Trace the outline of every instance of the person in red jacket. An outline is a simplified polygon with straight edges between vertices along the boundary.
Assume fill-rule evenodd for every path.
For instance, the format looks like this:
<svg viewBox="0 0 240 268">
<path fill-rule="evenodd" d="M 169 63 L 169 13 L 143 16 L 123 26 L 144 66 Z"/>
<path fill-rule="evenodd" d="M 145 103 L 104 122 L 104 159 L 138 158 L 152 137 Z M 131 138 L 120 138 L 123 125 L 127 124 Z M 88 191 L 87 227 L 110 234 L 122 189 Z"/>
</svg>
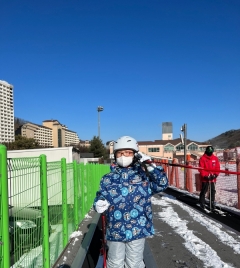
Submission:
<svg viewBox="0 0 240 268">
<path fill-rule="evenodd" d="M 215 210 L 215 195 L 216 191 L 215 188 L 216 180 L 219 174 L 220 166 L 220 164 L 218 159 L 214 154 L 213 156 L 214 148 L 211 146 L 207 146 L 204 155 L 200 158 L 199 162 L 199 166 L 203 169 L 199 169 L 200 177 L 201 177 L 202 187 L 200 194 L 200 207 L 204 209 L 205 207 L 205 196 L 209 186 L 211 186 L 211 208 Z M 214 171 L 205 170 L 209 169 Z"/>
</svg>

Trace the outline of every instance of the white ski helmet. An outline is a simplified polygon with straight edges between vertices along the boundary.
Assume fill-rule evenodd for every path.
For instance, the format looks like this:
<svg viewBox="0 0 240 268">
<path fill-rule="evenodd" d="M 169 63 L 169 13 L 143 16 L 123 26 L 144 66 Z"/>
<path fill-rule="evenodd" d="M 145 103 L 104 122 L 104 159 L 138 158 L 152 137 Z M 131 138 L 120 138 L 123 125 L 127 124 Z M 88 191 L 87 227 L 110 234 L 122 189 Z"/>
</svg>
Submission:
<svg viewBox="0 0 240 268">
<path fill-rule="evenodd" d="M 124 149 L 130 149 L 136 151 L 134 152 L 138 152 L 139 150 L 137 141 L 133 138 L 129 136 L 124 136 L 120 137 L 117 141 L 114 141 L 113 148 L 113 153 L 115 154 L 116 151 Z"/>
</svg>

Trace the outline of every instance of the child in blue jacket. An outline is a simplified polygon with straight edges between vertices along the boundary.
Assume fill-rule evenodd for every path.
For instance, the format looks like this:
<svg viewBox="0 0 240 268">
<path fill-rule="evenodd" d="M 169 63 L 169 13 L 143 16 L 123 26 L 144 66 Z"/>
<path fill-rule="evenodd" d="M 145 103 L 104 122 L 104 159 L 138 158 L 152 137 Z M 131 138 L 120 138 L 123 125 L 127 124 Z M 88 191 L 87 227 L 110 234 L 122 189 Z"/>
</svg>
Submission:
<svg viewBox="0 0 240 268">
<path fill-rule="evenodd" d="M 106 235 L 108 247 L 107 268 L 123 268 L 124 266 L 130 268 L 144 268 L 143 255 L 145 238 L 154 234 L 152 215 L 151 198 L 154 194 L 164 191 L 168 185 L 168 180 L 164 170 L 160 167 L 156 167 L 151 161 L 150 157 L 139 152 L 137 141 L 133 138 L 128 136 L 123 136 L 114 142 L 113 149 L 116 164 L 111 167 L 111 172 L 103 176 L 100 183 L 100 189 L 97 193 L 94 202 L 94 208 L 99 213 L 106 211 L 107 223 L 107 230 Z"/>
</svg>

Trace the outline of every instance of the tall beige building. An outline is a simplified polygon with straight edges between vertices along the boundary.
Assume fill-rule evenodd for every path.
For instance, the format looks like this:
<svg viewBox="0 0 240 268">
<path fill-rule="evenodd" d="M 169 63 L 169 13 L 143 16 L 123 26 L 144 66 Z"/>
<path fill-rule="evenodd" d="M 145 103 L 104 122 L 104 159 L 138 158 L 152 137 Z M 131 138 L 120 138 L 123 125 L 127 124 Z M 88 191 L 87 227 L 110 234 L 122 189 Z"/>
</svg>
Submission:
<svg viewBox="0 0 240 268">
<path fill-rule="evenodd" d="M 33 138 L 37 141 L 38 141 L 41 146 L 50 148 L 53 147 L 53 142 L 52 129 L 44 126 L 39 125 L 32 123 L 24 123 L 20 128 L 16 130 L 16 135 L 19 134 L 22 136 L 29 138 Z"/>
<path fill-rule="evenodd" d="M 66 129 L 65 130 L 65 146 L 68 146 L 72 144 L 77 144 L 75 145 L 79 144 L 80 141 L 78 136 L 76 132 Z"/>
<path fill-rule="evenodd" d="M 52 129 L 53 145 L 53 147 L 63 147 L 68 146 L 72 144 L 79 144 L 80 141 L 78 136 L 76 132 L 69 130 L 68 130 L 67 126 L 62 124 L 57 120 L 47 120 L 43 121 L 43 126 L 47 127 L 51 129 Z"/>
<path fill-rule="evenodd" d="M 53 147 L 64 147 L 65 145 L 65 132 L 66 126 L 62 124 L 57 120 L 47 120 L 43 121 L 43 126 L 47 127 L 51 129 L 52 129 L 53 143 Z"/>
<path fill-rule="evenodd" d="M 26 123 L 21 126 L 16 132 L 16 136 L 17 135 L 19 134 L 28 138 L 33 138 L 37 141 L 38 141 L 41 146 L 48 147 L 56 147 L 54 148 L 60 147 L 64 147 L 72 145 L 77 145 L 80 141 L 77 133 L 73 131 L 67 129 L 67 127 L 59 122 L 58 120 L 45 120 L 44 122 L 43 120 L 43 125 L 40 125 L 32 123 Z"/>
<path fill-rule="evenodd" d="M 3 142 L 12 142 L 15 140 L 14 125 L 14 116 L 13 95 L 13 85 L 12 85 L 5 81 L 0 80 L 0 143 Z"/>
</svg>

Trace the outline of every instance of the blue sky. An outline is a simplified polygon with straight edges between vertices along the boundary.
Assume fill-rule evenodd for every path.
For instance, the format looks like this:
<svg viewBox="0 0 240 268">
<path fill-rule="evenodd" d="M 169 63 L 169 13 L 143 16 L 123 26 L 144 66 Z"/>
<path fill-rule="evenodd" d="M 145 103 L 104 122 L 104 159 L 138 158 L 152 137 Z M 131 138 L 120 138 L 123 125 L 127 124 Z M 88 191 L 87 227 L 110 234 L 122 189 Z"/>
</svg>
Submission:
<svg viewBox="0 0 240 268">
<path fill-rule="evenodd" d="M 0 80 L 4 80 L 14 85 L 14 102 L 15 116 L 39 124 L 44 120 L 56 119 L 78 133 L 80 139 L 89 140 L 98 135 L 98 106 L 104 106 L 104 111 L 100 113 L 101 138 L 104 143 L 124 135 L 129 135 L 140 141 L 162 139 L 162 122 L 173 122 L 173 138 L 178 138 L 182 124 L 187 124 L 187 137 L 192 140 L 205 141 L 229 130 L 240 128 L 240 4 L 239 0 L 170 0 L 166 1 L 96 0 L 86 1 L 68 0 L 36 1 L 2 0 L 1 5 L 0 28 L 1 35 L 0 50 Z"/>
</svg>

